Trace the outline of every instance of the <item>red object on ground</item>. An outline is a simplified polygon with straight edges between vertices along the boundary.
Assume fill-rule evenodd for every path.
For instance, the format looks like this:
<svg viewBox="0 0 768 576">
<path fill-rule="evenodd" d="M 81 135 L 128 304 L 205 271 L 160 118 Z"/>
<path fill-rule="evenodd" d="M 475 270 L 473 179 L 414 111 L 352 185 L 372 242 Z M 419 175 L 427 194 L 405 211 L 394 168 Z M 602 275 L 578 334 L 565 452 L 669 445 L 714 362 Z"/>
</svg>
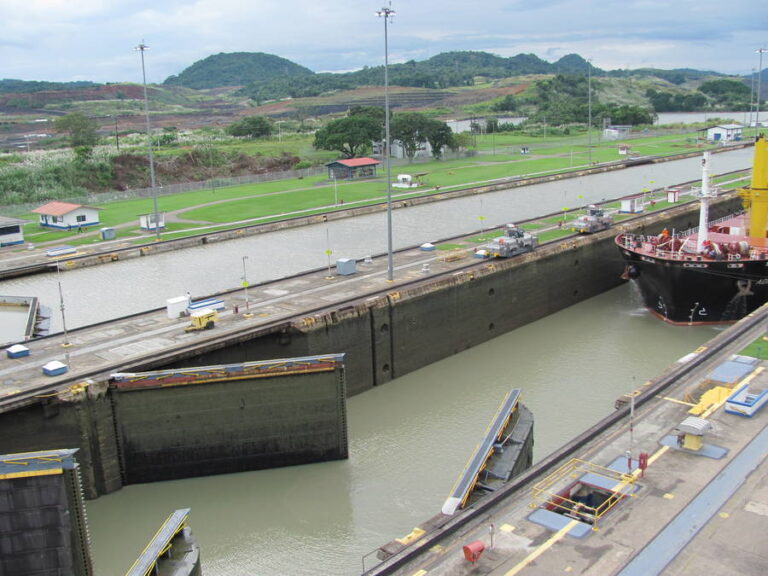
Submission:
<svg viewBox="0 0 768 576">
<path fill-rule="evenodd" d="M 468 544 L 463 547 L 463 552 L 466 560 L 474 564 L 478 560 L 485 548 L 484 544 L 480 541 L 475 541 Z"/>
</svg>

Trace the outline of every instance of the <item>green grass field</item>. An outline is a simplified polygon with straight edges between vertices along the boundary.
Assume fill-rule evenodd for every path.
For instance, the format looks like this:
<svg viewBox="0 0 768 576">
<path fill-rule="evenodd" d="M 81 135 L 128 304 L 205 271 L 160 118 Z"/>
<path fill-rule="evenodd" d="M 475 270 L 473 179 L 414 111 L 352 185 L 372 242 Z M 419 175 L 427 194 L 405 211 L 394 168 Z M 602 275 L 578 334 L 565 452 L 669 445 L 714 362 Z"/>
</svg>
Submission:
<svg viewBox="0 0 768 576">
<path fill-rule="evenodd" d="M 279 219 L 291 214 L 307 214 L 384 201 L 386 197 L 386 186 L 381 168 L 377 178 L 363 181 L 331 183 L 325 175 L 194 191 L 158 197 L 158 206 L 161 213 L 177 212 L 178 221 L 168 218 L 165 234 L 173 233 L 173 237 L 194 234 L 202 225 L 225 229 L 228 224 L 257 219 L 264 221 Z M 534 139 L 516 134 L 499 133 L 494 136 L 491 151 L 498 150 L 499 154 L 487 153 L 457 160 L 429 161 L 410 164 L 398 161 L 392 168 L 393 179 L 397 173 L 424 174 L 421 188 L 407 190 L 392 188 L 393 197 L 398 201 L 412 197 L 508 178 L 555 173 L 585 166 L 588 159 L 587 138 L 583 135 Z M 118 238 L 137 239 L 142 235 L 137 225 L 138 215 L 154 212 L 152 198 L 144 198 L 99 205 L 101 209 L 101 226 L 119 227 Z M 696 148 L 685 135 L 675 134 L 622 140 L 638 154 L 669 155 Z M 25 238 L 36 243 L 59 241 L 74 244 L 94 243 L 93 235 L 82 236 L 75 232 L 40 230 L 36 215 L 31 213 L 20 217 L 33 221 L 24 226 Z M 243 151 L 250 153 L 304 152 L 311 147 L 311 137 L 293 135 L 278 142 L 241 144 Z M 616 142 L 594 141 L 590 154 L 594 163 L 620 160 Z M 478 137 L 478 148 L 487 152 L 491 134 Z M 556 225 L 563 217 L 557 216 L 542 224 Z M 529 146 L 530 154 L 519 154 L 520 145 Z M 564 216 L 566 220 L 575 217 L 574 212 Z"/>
</svg>

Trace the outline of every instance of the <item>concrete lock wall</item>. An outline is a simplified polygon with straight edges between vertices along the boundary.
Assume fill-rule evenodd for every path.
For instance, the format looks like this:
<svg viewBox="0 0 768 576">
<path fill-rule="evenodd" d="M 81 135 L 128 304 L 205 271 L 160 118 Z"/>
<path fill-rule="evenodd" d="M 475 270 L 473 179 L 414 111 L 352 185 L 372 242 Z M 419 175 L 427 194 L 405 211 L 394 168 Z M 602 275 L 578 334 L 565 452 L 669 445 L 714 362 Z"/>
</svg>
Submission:
<svg viewBox="0 0 768 576">
<path fill-rule="evenodd" d="M 286 323 L 280 333 L 254 334 L 232 346 L 205 353 L 199 357 L 178 362 L 174 367 L 274 358 L 276 352 L 284 356 L 344 353 L 348 395 L 355 395 L 582 301 L 619 285 L 625 264 L 613 240 L 620 231 L 657 235 L 663 228 L 683 230 L 698 225 L 698 206 L 685 205 L 671 209 L 662 214 L 652 214 L 594 235 L 571 238 L 539 248 L 534 252 L 507 259 L 491 260 L 468 271 L 439 278 L 426 279 L 419 284 L 396 290 L 365 303 Z M 722 198 L 711 202 L 710 211 L 711 218 L 723 216 L 741 207 L 738 198 Z"/>
<path fill-rule="evenodd" d="M 94 498 L 101 494 L 109 493 L 122 487 L 111 406 L 108 398 L 101 396 L 94 398 L 81 395 L 75 398 L 54 398 L 4 414 L 0 421 L 0 453 L 13 453 L 55 449 L 78 448 L 77 459 L 80 464 L 83 488 L 87 498 Z"/>
<path fill-rule="evenodd" d="M 295 375 L 127 391 L 113 391 L 114 406 L 126 484 L 226 473 L 346 458 L 348 454 L 346 423 L 344 379 L 340 370 L 308 375 Z"/>
</svg>

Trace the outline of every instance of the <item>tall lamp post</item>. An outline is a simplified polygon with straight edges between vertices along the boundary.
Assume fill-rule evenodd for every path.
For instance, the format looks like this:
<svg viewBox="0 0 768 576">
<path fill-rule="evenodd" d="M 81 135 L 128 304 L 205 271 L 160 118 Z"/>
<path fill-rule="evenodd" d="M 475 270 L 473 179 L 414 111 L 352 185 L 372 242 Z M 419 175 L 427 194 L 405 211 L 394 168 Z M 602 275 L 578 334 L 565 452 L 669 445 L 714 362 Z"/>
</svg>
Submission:
<svg viewBox="0 0 768 576">
<path fill-rule="evenodd" d="M 592 161 L 591 138 L 592 109 L 591 75 L 591 59 L 587 59 L 588 67 L 588 124 L 587 128 L 588 136 L 588 162 L 591 167 Z"/>
<path fill-rule="evenodd" d="M 148 107 L 148 101 L 145 69 L 144 52 L 149 49 L 143 42 L 134 49 L 141 53 L 142 74 L 143 82 L 144 109 L 146 122 L 146 126 L 148 146 L 148 153 L 150 168 L 150 179 L 153 196 L 154 222 L 155 227 L 156 239 L 160 240 L 159 214 L 153 153 L 150 128 L 150 123 Z"/>
<path fill-rule="evenodd" d="M 246 269 L 246 262 L 248 259 L 248 255 L 242 257 L 243 274 L 242 279 L 242 285 L 244 289 L 244 295 L 246 312 L 244 314 L 245 317 L 249 317 L 252 316 L 250 312 L 249 307 L 248 283 Z"/>
<path fill-rule="evenodd" d="M 757 90 L 756 113 L 756 133 L 759 134 L 760 132 L 759 127 L 761 126 L 759 114 L 760 110 L 761 89 L 762 79 L 762 59 L 763 53 L 768 52 L 768 49 L 764 48 L 760 48 L 755 51 L 759 54 L 759 63 L 757 79 Z"/>
<path fill-rule="evenodd" d="M 391 183 L 390 142 L 390 120 L 388 86 L 388 22 L 396 13 L 389 7 L 385 7 L 375 13 L 376 15 L 384 18 L 385 61 L 384 74 L 385 114 L 385 140 L 384 153 L 386 172 L 387 214 L 388 254 L 388 261 L 387 280 L 392 282 L 394 278 L 393 255 L 392 226 L 392 206 Z"/>
</svg>

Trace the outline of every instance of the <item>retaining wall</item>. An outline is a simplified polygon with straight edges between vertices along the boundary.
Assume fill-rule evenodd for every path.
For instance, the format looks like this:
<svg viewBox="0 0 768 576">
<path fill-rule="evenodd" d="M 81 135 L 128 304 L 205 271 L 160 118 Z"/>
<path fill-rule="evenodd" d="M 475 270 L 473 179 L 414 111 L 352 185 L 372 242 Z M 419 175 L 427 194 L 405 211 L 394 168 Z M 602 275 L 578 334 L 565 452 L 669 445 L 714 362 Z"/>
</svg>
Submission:
<svg viewBox="0 0 768 576">
<path fill-rule="evenodd" d="M 77 459 L 81 469 L 83 490 L 90 499 L 119 489 L 127 484 L 275 467 L 346 458 L 348 454 L 345 381 L 343 367 L 332 371 L 193 385 L 125 391 L 107 387 L 106 383 L 94 383 L 78 393 L 42 399 L 37 403 L 3 414 L 0 420 L 0 453 L 13 453 L 62 448 L 79 448 Z"/>
</svg>

